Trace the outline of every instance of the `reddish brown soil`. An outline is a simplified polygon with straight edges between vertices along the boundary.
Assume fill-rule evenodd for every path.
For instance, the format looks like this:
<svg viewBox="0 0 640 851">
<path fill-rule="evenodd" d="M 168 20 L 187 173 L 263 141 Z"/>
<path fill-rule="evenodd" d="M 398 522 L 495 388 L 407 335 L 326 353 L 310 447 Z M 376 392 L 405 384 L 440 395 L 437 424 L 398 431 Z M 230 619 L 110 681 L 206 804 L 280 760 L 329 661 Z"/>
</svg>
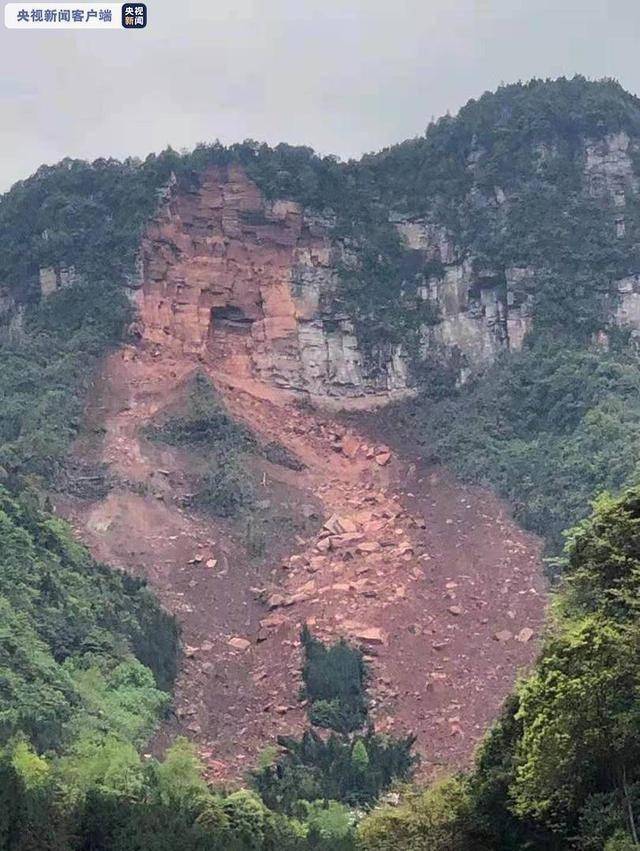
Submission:
<svg viewBox="0 0 640 851">
<path fill-rule="evenodd" d="M 298 700 L 300 659 L 299 628 L 305 620 L 321 638 L 351 637 L 366 649 L 371 667 L 372 714 L 379 730 L 415 731 L 425 774 L 465 765 L 521 670 L 532 662 L 545 608 L 539 542 L 516 527 L 503 504 L 484 490 L 462 486 L 442 470 L 424 470 L 395 454 L 388 460 L 369 437 L 296 403 L 291 396 L 243 377 L 235 378 L 204 362 L 151 349 L 127 347 L 109 357 L 98 380 L 88 413 L 86 433 L 75 449 L 79 459 L 101 457 L 119 482 L 105 498 L 91 502 L 67 498 L 57 504 L 98 558 L 148 578 L 163 602 L 180 620 L 186 652 L 176 690 L 175 716 L 158 735 L 157 748 L 179 731 L 196 741 L 215 778 L 231 779 L 253 765 L 259 752 L 279 734 L 299 732 L 307 721 Z M 307 464 L 301 473 L 261 462 L 266 494 L 296 514 L 304 506 L 317 506 L 326 519 L 335 515 L 345 532 L 325 531 L 272 542 L 267 560 L 258 565 L 247 556 L 235 525 L 189 512 L 181 498 L 188 492 L 193 459 L 183 452 L 150 444 L 139 436 L 141 427 L 161 408 L 170 402 L 195 368 L 207 370 L 231 412 L 264 438 L 278 441 Z M 247 650 L 229 645 L 231 639 L 248 639 Z"/>
</svg>

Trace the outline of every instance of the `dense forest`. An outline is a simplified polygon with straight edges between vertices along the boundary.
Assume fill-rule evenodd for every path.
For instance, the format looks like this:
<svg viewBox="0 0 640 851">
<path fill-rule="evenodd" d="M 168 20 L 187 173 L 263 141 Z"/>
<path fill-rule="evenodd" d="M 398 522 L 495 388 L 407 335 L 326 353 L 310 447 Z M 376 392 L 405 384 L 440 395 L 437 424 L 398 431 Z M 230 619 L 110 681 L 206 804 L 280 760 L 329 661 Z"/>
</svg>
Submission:
<svg viewBox="0 0 640 851">
<path fill-rule="evenodd" d="M 361 849 L 365 851 L 485 849 L 569 849 L 621 851 L 638 847 L 640 830 L 638 608 L 640 493 L 637 488 L 640 430 L 640 354 L 633 334 L 610 326 L 611 281 L 640 272 L 640 197 L 628 193 L 623 236 L 615 230 L 615 208 L 584 191 L 582 143 L 622 131 L 640 140 L 640 102 L 611 80 L 595 83 L 579 78 L 505 86 L 431 125 L 423 136 L 349 164 L 288 145 L 203 145 L 188 154 L 168 150 L 141 160 L 66 161 L 42 168 L 0 198 L 0 282 L 23 319 L 20 328 L 0 328 L 0 848 L 9 851 L 168 851 L 172 849 Z M 160 761 L 144 754 L 145 745 L 169 706 L 179 652 L 178 630 L 142 582 L 95 563 L 51 510 L 45 493 L 65 486 L 65 456 L 79 428 L 93 367 L 125 337 L 133 315 L 127 292 L 140 234 L 171 179 L 194 184 L 207 164 L 241 163 L 267 196 L 290 198 L 333 216 L 333 238 L 347 241 L 359 256 L 358 266 L 340 269 L 339 308 L 352 316 L 364 346 L 401 341 L 414 355 L 419 398 L 387 413 L 402 440 L 414 440 L 427 460 L 446 463 L 465 479 L 490 485 L 507 498 L 520 522 L 545 538 L 557 587 L 539 660 L 531 674 L 518 683 L 468 772 L 421 790 L 408 785 L 415 767 L 411 740 L 383 737 L 368 723 L 367 668 L 359 651 L 344 642 L 325 647 L 305 628 L 303 678 L 310 726 L 301 738 L 286 737 L 266 750 L 241 791 L 213 789 L 191 745 L 179 739 Z M 420 329 L 438 317 L 407 285 L 406 253 L 389 213 L 434 220 L 454 236 L 458 255 L 493 268 L 528 265 L 538 270 L 533 298 L 533 325 L 520 352 L 507 352 L 461 386 L 445 368 L 418 358 Z M 240 514 L 253 499 L 253 485 L 242 463 L 243 454 L 279 453 L 278 446 L 262 446 L 228 417 L 204 382 L 197 378 L 180 413 L 169 411 L 148 430 L 151 440 L 208 451 L 197 500 L 223 517 Z M 75 269 L 77 281 L 44 300 L 39 299 L 39 268 L 56 265 Z M 510 199 L 507 211 L 483 201 L 498 185 Z M 476 150 L 482 150 L 473 172 L 466 166 Z M 220 460 L 231 452 L 238 462 L 226 467 Z M 554 147 L 552 159 L 539 156 L 545 145 Z M 390 788 L 400 789 L 400 800 L 385 798 Z"/>
</svg>

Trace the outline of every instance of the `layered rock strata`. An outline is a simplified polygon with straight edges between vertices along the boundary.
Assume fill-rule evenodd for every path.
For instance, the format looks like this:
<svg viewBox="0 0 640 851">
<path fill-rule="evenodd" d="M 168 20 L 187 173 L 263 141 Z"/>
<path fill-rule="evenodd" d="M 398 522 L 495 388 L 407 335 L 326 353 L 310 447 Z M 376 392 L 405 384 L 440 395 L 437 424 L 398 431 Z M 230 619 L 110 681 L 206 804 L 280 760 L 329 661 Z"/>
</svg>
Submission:
<svg viewBox="0 0 640 851">
<path fill-rule="evenodd" d="M 149 224 L 142 246 L 141 281 L 136 297 L 140 315 L 142 337 L 148 341 L 218 361 L 221 370 L 238 372 L 314 397 L 346 397 L 382 394 L 386 396 L 402 395 L 408 386 L 405 364 L 393 351 L 378 372 L 366 371 L 351 319 L 330 312 L 331 297 L 337 285 L 337 266 L 342 248 L 330 241 L 327 222 L 304 212 L 298 203 L 282 200 L 268 201 L 240 167 L 211 168 L 194 191 L 175 190 L 153 223 Z"/>
</svg>

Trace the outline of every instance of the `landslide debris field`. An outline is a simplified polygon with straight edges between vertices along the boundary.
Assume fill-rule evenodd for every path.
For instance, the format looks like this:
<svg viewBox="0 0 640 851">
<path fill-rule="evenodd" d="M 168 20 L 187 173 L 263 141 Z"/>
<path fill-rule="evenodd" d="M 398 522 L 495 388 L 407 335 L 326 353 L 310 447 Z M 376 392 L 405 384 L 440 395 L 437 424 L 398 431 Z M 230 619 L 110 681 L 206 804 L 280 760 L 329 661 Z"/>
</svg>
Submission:
<svg viewBox="0 0 640 851">
<path fill-rule="evenodd" d="M 504 505 L 486 491 L 461 485 L 441 469 L 423 469 L 337 419 L 309 409 L 285 392 L 224 371 L 224 364 L 179 357 L 147 344 L 122 348 L 107 359 L 95 383 L 84 430 L 74 449 L 77 466 L 100 461 L 107 485 L 80 496 L 59 497 L 57 507 L 99 559 L 146 578 L 182 626 L 184 651 L 175 700 L 175 712 L 155 741 L 158 749 L 176 733 L 184 733 L 197 743 L 213 778 L 233 779 L 254 764 L 260 751 L 279 735 L 302 731 L 306 713 L 298 698 L 301 662 L 299 631 L 304 622 L 323 640 L 344 636 L 363 648 L 370 668 L 371 715 L 379 731 L 415 732 L 424 774 L 467 764 L 481 735 L 498 712 L 519 671 L 533 661 L 545 606 L 539 542 L 513 524 Z M 258 490 L 257 509 L 240 519 L 216 516 L 193 504 L 193 488 L 202 462 L 190 449 L 149 440 L 148 425 L 184 396 L 184 389 L 196 374 L 207 375 L 230 416 L 264 445 L 278 445 L 288 463 L 275 463 L 259 453 L 247 458 Z"/>
</svg>

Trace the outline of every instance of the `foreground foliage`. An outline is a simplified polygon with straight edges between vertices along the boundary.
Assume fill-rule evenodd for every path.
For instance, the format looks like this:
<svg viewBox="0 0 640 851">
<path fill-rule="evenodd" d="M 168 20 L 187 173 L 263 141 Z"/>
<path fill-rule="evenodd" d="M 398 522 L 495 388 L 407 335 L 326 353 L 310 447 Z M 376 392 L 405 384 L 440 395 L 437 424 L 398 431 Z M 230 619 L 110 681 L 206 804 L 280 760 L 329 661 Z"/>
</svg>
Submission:
<svg viewBox="0 0 640 851">
<path fill-rule="evenodd" d="M 4 851 L 126 851 L 296 851 L 353 851 L 354 823 L 347 810 L 336 803 L 310 805 L 296 818 L 287 818 L 267 809 L 256 794 L 245 790 L 226 793 L 212 791 L 203 780 L 201 767 L 190 744 L 179 739 L 168 751 L 163 761 L 142 761 L 134 749 L 117 742 L 106 742 L 85 757 L 81 773 L 72 774 L 66 764 L 40 758 L 21 742 L 13 742 L 0 753 L 0 848 Z"/>
<path fill-rule="evenodd" d="M 279 737 L 278 743 L 286 752 L 253 774 L 253 784 L 266 804 L 273 809 L 294 815 L 298 812 L 302 801 L 332 800 L 352 806 L 372 805 L 395 781 L 406 780 L 411 776 L 416 760 L 411 751 L 415 740 L 413 736 L 398 738 L 375 733 L 372 728 L 366 732 L 349 737 L 332 733 L 325 741 L 313 730 L 306 731 L 299 740 L 289 737 Z"/>
<path fill-rule="evenodd" d="M 177 632 L 174 622 L 163 612 L 142 582 L 94 563 L 86 551 L 73 540 L 67 525 L 43 513 L 28 492 L 16 500 L 0 487 L 0 735 L 3 740 L 22 733 L 40 750 L 67 748 L 82 736 L 115 733 L 140 745 L 150 733 L 168 701 L 167 693 L 175 675 Z"/>
</svg>

